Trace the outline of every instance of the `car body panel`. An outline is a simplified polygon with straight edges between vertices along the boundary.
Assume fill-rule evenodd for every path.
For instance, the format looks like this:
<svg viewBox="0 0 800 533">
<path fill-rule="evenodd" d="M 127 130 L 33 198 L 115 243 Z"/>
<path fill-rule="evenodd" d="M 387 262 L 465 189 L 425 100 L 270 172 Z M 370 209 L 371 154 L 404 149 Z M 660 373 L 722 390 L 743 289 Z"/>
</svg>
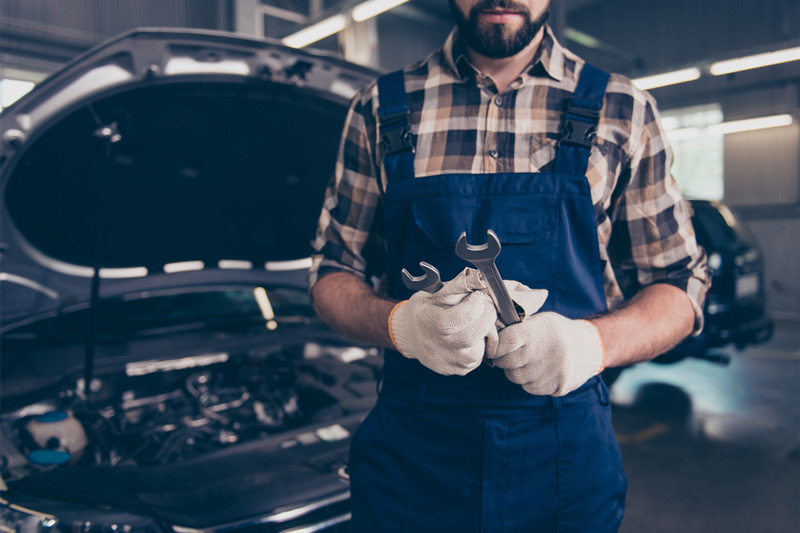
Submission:
<svg viewBox="0 0 800 533">
<path fill-rule="evenodd" d="M 134 30 L 102 44 L 73 61 L 2 112 L 0 131 L 0 324 L 3 376 L 0 434 L 3 455 L 0 512 L 4 525 L 23 532 L 44 524 L 57 530 L 99 531 L 112 526 L 128 531 L 324 530 L 349 519 L 348 486 L 343 470 L 352 433 L 374 403 L 381 351 L 342 339 L 315 317 L 307 291 L 307 268 L 324 189 L 331 176 L 349 99 L 378 74 L 328 54 L 295 50 L 276 43 L 217 32 L 155 28 Z"/>
<path fill-rule="evenodd" d="M 258 41 L 222 33 L 181 30 L 137 29 L 94 48 L 56 73 L 3 112 L 0 181 L 4 203 L 0 223 L 3 262 L 0 283 L 10 296 L 2 307 L 3 323 L 87 299 L 96 268 L 102 281 L 100 291 L 104 297 L 129 292 L 141 282 L 148 285 L 195 284 L 199 275 L 214 283 L 269 276 L 268 269 L 306 268 L 323 190 L 333 170 L 338 141 L 349 98 L 377 74 L 328 55 L 293 50 L 270 41 Z"/>
</svg>

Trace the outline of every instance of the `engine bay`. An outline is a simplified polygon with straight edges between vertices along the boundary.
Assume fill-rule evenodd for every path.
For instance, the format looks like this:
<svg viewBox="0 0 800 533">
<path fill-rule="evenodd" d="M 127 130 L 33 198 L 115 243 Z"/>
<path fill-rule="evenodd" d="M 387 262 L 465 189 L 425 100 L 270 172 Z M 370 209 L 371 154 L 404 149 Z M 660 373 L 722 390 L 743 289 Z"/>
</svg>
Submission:
<svg viewBox="0 0 800 533">
<path fill-rule="evenodd" d="M 72 466 L 150 466 L 176 463 L 200 457 L 230 447 L 317 423 L 336 420 L 344 416 L 368 410 L 375 401 L 375 385 L 381 364 L 380 350 L 306 342 L 276 347 L 255 347 L 238 354 L 224 353 L 127 364 L 124 371 L 104 374 L 91 382 L 87 390 L 80 377 L 71 382 L 75 385 L 48 395 L 36 402 L 2 415 L 1 428 L 0 473 L 4 481 L 13 481 L 41 471 Z M 347 438 L 346 433 L 332 439 Z"/>
</svg>

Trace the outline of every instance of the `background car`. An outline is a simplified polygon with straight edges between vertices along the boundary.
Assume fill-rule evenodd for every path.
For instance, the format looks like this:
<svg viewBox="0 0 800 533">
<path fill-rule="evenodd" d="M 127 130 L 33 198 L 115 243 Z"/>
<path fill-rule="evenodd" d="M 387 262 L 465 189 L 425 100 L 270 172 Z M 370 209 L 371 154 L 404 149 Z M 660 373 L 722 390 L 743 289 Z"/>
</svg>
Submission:
<svg viewBox="0 0 800 533">
<path fill-rule="evenodd" d="M 376 74 L 333 57 L 298 51 L 275 44 L 211 32 L 140 30 L 118 37 L 81 56 L 2 113 L 0 171 L 2 189 L 0 283 L 2 318 L 2 401 L 0 405 L 0 520 L 5 531 L 294 531 L 320 531 L 335 528 L 350 517 L 345 462 L 351 434 L 375 402 L 380 351 L 342 340 L 315 317 L 306 288 L 306 272 L 324 188 L 333 170 L 338 140 L 350 97 Z"/>
<path fill-rule="evenodd" d="M 661 364 L 671 364 L 689 357 L 704 359 L 716 363 L 727 364 L 729 358 L 718 350 L 732 344 L 738 349 L 768 341 L 773 333 L 774 323 L 765 313 L 764 264 L 762 256 L 756 244 L 726 205 L 720 201 L 689 200 L 692 211 L 692 220 L 698 243 L 706 250 L 712 282 L 704 307 L 705 327 L 699 336 L 689 338 L 670 351 L 652 361 Z M 608 386 L 617 380 L 624 367 L 607 369 L 603 376 Z"/>
</svg>

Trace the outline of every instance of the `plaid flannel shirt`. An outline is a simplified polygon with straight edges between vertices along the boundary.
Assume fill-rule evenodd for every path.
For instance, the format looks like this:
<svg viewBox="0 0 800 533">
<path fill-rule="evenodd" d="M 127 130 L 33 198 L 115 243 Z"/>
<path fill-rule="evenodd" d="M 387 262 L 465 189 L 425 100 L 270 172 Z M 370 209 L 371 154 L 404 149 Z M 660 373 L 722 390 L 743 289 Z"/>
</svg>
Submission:
<svg viewBox="0 0 800 533">
<path fill-rule="evenodd" d="M 687 292 L 695 311 L 695 335 L 702 329 L 702 306 L 710 282 L 705 253 L 696 243 L 688 207 L 669 171 L 673 157 L 653 98 L 622 75 L 610 75 L 596 136 L 591 150 L 587 173 L 596 219 L 604 286 L 609 309 L 614 309 L 639 288 L 655 283 L 669 283 Z M 560 45 L 548 27 L 533 63 L 501 94 L 492 81 L 472 66 L 455 29 L 442 47 L 424 60 L 403 69 L 415 145 L 415 178 L 456 173 L 518 173 L 552 171 L 566 101 L 575 89 L 584 61 Z M 387 184 L 377 152 L 377 83 L 372 83 L 353 99 L 344 126 L 335 173 L 327 189 L 315 241 L 309 278 L 310 288 L 323 276 L 341 270 L 365 279 L 381 275 L 385 256 L 382 231 L 382 192 Z"/>
</svg>

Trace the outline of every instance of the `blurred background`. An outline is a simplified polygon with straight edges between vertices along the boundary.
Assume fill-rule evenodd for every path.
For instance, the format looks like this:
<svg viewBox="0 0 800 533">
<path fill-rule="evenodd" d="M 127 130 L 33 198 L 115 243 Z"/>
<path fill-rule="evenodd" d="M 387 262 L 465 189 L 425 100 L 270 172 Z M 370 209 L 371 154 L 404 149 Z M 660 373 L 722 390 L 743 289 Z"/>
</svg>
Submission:
<svg viewBox="0 0 800 533">
<path fill-rule="evenodd" d="M 673 356 L 666 365 L 640 365 L 610 378 L 615 420 L 630 483 L 629 504 L 623 531 L 800 531 L 800 237 L 800 1 L 791 0 L 555 0 L 550 23 L 561 43 L 597 66 L 626 75 L 655 96 L 676 155 L 672 171 L 695 210 L 695 222 L 715 273 L 715 285 L 705 311 L 709 335 L 717 335 L 714 349 L 687 347 L 693 357 Z M 448 0 L 414 0 L 383 2 L 370 12 L 370 2 L 341 0 L 138 0 L 126 3 L 106 0 L 0 0 L 0 105 L 6 107 L 52 73 L 102 41 L 137 27 L 180 27 L 233 32 L 250 37 L 281 40 L 287 45 L 321 50 L 387 72 L 422 58 L 442 44 L 453 26 Z M 758 329 L 744 334 L 745 325 L 758 322 Z"/>
<path fill-rule="evenodd" d="M 800 41 L 800 3 L 795 0 L 652 0 L 556 0 L 550 22 L 563 44 L 593 63 L 635 79 L 677 72 L 675 79 L 643 80 L 657 99 L 677 153 L 673 171 L 688 197 L 723 201 L 736 212 L 745 228 L 756 238 L 766 258 L 767 309 L 775 318 L 797 320 L 800 316 L 800 256 L 790 244 L 800 233 L 800 170 L 800 124 L 797 119 L 800 63 L 794 61 L 720 75 L 708 71 L 716 62 L 789 49 L 787 56 L 797 58 Z M 183 27 L 229 31 L 251 36 L 283 39 L 318 22 L 330 21 L 360 3 L 341 0 L 143 0 L 125 3 L 96 0 L 3 0 L 0 9 L 0 75 L 4 107 L 52 72 L 101 41 L 136 27 Z M 452 26 L 448 0 L 411 0 L 362 22 L 348 21 L 343 29 L 307 45 L 339 54 L 351 61 L 390 71 L 422 58 L 442 44 Z M 766 122 L 742 125 L 759 129 L 740 133 L 718 125 L 736 121 L 768 118 Z M 325 34 L 324 28 L 311 39 Z"/>
</svg>

